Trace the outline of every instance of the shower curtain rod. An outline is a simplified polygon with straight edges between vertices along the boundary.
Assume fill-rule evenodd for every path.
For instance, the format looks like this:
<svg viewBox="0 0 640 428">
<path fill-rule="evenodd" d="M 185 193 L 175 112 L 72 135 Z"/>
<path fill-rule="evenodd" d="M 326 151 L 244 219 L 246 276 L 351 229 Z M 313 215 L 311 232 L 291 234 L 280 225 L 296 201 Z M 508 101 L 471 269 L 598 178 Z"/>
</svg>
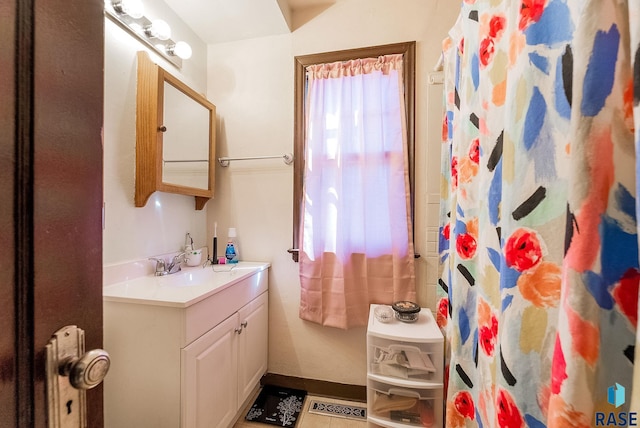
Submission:
<svg viewBox="0 0 640 428">
<path fill-rule="evenodd" d="M 219 164 L 223 167 L 227 167 L 231 161 L 255 160 L 262 159 L 271 159 L 282 158 L 285 164 L 290 165 L 293 161 L 293 154 L 289 153 L 285 153 L 284 155 L 263 156 L 245 157 L 234 158 L 226 157 L 222 157 L 218 158 Z"/>
</svg>

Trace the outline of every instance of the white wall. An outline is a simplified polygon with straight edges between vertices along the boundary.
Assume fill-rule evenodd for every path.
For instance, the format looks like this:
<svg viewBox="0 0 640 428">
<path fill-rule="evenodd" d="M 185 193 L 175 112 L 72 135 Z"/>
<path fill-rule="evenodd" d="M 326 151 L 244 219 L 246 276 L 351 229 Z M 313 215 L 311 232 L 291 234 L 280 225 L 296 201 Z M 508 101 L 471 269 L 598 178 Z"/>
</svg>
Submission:
<svg viewBox="0 0 640 428">
<path fill-rule="evenodd" d="M 104 94 L 105 98 L 104 129 L 104 176 L 105 226 L 103 237 L 103 261 L 106 266 L 177 251 L 183 246 L 185 233 L 190 232 L 197 246 L 207 245 L 206 228 L 206 210 L 196 211 L 193 197 L 155 192 L 143 208 L 134 207 L 135 172 L 136 51 L 148 50 L 143 44 L 105 17 L 105 67 Z M 145 15 L 151 19 L 162 18 L 171 25 L 174 40 L 183 40 L 189 43 L 193 50 L 192 58 L 183 62 L 182 71 L 156 54 L 151 54 L 152 60 L 199 92 L 206 93 L 207 72 L 207 46 L 160 0 L 145 0 Z"/>
<path fill-rule="evenodd" d="M 293 151 L 293 114 L 294 56 L 322 52 L 417 40 L 416 148 L 416 250 L 424 256 L 417 261 L 419 304 L 433 308 L 435 304 L 436 259 L 433 251 L 437 234 L 437 204 L 439 184 L 439 129 L 427 129 L 427 76 L 439 57 L 442 41 L 459 12 L 459 3 L 447 0 L 338 0 L 335 4 L 290 34 L 208 46 L 208 97 L 218 108 L 218 156 L 278 155 Z M 209 203 L 207 236 L 212 236 L 214 221 L 217 225 L 221 252 L 228 227 L 237 227 L 241 259 L 271 262 L 270 287 L 269 372 L 342 383 L 364 385 L 366 380 L 365 328 L 344 331 L 320 326 L 300 320 L 298 316 L 299 292 L 298 266 L 286 251 L 291 245 L 293 168 L 278 160 L 236 162 L 227 168 L 218 168 L 216 174 L 216 198 Z M 428 122 L 439 128 L 440 124 L 437 118 Z"/>
</svg>

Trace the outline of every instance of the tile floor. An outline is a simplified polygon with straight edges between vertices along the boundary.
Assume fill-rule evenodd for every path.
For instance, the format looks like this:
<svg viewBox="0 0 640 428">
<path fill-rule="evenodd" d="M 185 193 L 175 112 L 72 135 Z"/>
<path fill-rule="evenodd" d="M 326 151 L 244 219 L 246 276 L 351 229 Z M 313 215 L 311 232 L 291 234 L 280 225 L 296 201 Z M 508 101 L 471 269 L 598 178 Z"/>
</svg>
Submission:
<svg viewBox="0 0 640 428">
<path fill-rule="evenodd" d="M 295 428 L 367 428 L 367 422 L 337 417 L 333 417 L 310 413 L 308 411 L 310 399 L 314 396 L 307 396 L 304 401 L 303 408 Z M 242 414 L 242 415 L 236 423 L 233 428 L 267 428 L 272 425 L 244 421 L 244 417 L 247 413 L 253 402 L 252 400 Z M 327 402 L 347 404 L 353 404 L 353 402 L 323 397 L 315 397 Z M 357 405 L 366 407 L 366 403 L 362 403 L 358 402 Z"/>
</svg>

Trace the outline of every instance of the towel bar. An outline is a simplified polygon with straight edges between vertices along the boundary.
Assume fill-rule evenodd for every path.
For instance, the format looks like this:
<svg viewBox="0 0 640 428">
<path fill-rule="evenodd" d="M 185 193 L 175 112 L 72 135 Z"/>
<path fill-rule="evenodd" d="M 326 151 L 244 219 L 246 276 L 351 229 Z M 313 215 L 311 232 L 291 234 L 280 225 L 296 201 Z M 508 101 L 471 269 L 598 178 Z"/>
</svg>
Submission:
<svg viewBox="0 0 640 428">
<path fill-rule="evenodd" d="M 218 158 L 219 164 L 223 167 L 227 167 L 231 161 L 253 160 L 266 159 L 271 159 L 282 158 L 286 165 L 290 165 L 293 161 L 293 154 L 289 153 L 285 153 L 284 155 L 265 156 L 245 157 L 234 158 L 226 157 L 222 157 Z"/>
</svg>

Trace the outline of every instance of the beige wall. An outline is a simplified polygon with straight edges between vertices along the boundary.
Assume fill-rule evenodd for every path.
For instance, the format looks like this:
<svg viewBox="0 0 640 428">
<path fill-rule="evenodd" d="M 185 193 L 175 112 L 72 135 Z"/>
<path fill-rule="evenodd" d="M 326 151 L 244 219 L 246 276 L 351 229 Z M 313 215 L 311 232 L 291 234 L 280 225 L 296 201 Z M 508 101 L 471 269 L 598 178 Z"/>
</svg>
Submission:
<svg viewBox="0 0 640 428">
<path fill-rule="evenodd" d="M 236 156 L 279 155 L 293 151 L 293 112 L 294 56 L 329 51 L 417 40 L 416 169 L 416 250 L 424 256 L 417 261 L 419 300 L 421 305 L 433 308 L 435 303 L 437 218 L 438 210 L 440 126 L 441 89 L 427 85 L 428 76 L 439 57 L 442 40 L 458 15 L 459 3 L 447 0 L 338 0 L 334 5 L 290 34 L 208 46 L 208 97 L 218 108 L 218 156 Z M 228 227 L 237 227 L 241 259 L 271 262 L 270 285 L 269 372 L 350 384 L 366 384 L 365 328 L 346 331 L 320 326 L 300 320 L 298 316 L 299 292 L 298 268 L 286 250 L 291 247 L 293 168 L 278 160 L 236 162 L 216 172 L 216 198 L 209 203 L 207 215 L 207 236 L 213 236 L 214 221 L 218 223 L 219 252 L 223 249 Z"/>
</svg>

